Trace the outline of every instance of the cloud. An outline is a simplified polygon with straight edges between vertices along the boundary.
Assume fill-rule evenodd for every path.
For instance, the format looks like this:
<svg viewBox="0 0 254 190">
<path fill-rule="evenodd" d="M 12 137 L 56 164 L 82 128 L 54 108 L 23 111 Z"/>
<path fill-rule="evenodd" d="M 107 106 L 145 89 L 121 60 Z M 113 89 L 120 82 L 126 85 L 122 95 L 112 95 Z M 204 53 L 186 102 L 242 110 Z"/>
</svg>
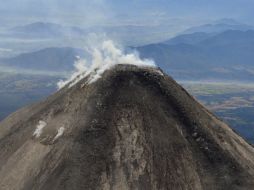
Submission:
<svg viewBox="0 0 254 190">
<path fill-rule="evenodd" d="M 92 25 L 101 23 L 109 19 L 112 12 L 106 1 L 102 0 L 77 0 L 73 1 L 67 0 L 42 0 L 44 1 L 38 0 L 13 0 L 11 1 L 5 1 L 1 2 L 0 15 L 6 15 L 18 18 L 23 17 L 24 19 L 32 17 L 36 20 L 42 20 L 50 22 L 55 22 L 71 24 L 73 23 L 74 25 L 78 22 L 79 24 L 88 25 Z"/>
<path fill-rule="evenodd" d="M 5 48 L 0 48 L 0 53 L 3 52 L 12 52 L 14 50 Z"/>
</svg>

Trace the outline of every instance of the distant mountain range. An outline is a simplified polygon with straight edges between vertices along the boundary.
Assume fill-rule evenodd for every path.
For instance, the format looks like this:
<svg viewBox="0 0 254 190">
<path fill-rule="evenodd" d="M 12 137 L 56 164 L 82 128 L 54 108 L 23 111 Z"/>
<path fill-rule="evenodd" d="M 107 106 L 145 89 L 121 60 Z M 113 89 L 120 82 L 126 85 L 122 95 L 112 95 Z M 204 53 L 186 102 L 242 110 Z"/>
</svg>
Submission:
<svg viewBox="0 0 254 190">
<path fill-rule="evenodd" d="M 254 56 L 254 30 L 246 30 L 253 27 L 238 22 L 231 19 L 223 19 L 209 24 L 210 30 L 204 30 L 208 25 L 198 26 L 195 30 L 189 29 L 188 31 L 195 31 L 197 32 L 179 35 L 173 38 L 158 43 L 141 46 L 134 48 L 139 51 L 142 58 L 153 58 L 159 66 L 177 79 L 182 80 L 198 80 L 202 79 L 211 80 L 254 80 L 254 68 L 253 64 Z M 15 57 L 2 59 L 0 61 L 0 65 L 17 68 L 47 71 L 70 72 L 73 68 L 73 64 L 77 55 L 87 57 L 89 56 L 83 50 L 75 48 L 60 48 L 56 47 L 43 49 L 35 52 L 22 54 Z M 137 33 L 144 34 L 145 28 L 141 26 L 130 26 L 114 27 L 106 27 L 92 28 L 84 30 L 76 27 L 66 27 L 56 24 L 39 22 L 24 26 L 12 28 L 12 30 L 20 34 L 48 36 L 61 36 L 65 30 L 74 35 L 74 33 L 80 34 L 84 32 L 96 31 L 97 32 L 105 31 L 112 34 L 113 36 L 127 31 L 134 40 Z M 221 31 L 222 27 L 225 31 Z"/>
<path fill-rule="evenodd" d="M 249 80 L 254 81 L 254 68 L 253 64 L 254 56 L 254 31 L 252 30 L 245 31 L 233 30 L 229 30 L 218 34 L 198 33 L 181 35 L 166 41 L 160 43 L 137 47 L 135 49 L 139 51 L 142 58 L 153 58 L 159 66 L 177 79 L 182 80 L 198 80 L 202 79 L 211 80 Z M 73 70 L 73 66 L 76 56 L 86 57 L 90 56 L 86 52 L 80 49 L 66 47 L 64 48 L 48 48 L 38 51 L 19 55 L 15 57 L 3 59 L 0 60 L 1 64 L 0 65 L 15 68 L 44 71 L 69 72 Z"/>
<path fill-rule="evenodd" d="M 254 27 L 246 24 L 241 23 L 232 19 L 220 19 L 222 20 L 218 20 L 211 23 L 198 26 L 192 27 L 184 31 L 183 34 L 190 34 L 198 32 L 213 33 L 218 33 L 223 32 L 229 30 L 238 30 L 245 31 L 254 29 Z"/>
<path fill-rule="evenodd" d="M 27 39 L 49 39 L 53 40 L 60 39 L 79 40 L 86 37 L 87 35 L 92 33 L 101 35 L 106 34 L 110 38 L 120 41 L 125 45 L 134 44 L 145 44 L 160 40 L 164 40 L 166 36 L 171 36 L 175 34 L 170 24 L 160 25 L 137 25 L 133 24 L 125 25 L 104 25 L 87 27 L 67 26 L 62 25 L 53 23 L 41 22 L 35 22 L 33 23 L 19 26 L 8 29 L 0 33 L 0 37 L 16 38 Z"/>
<path fill-rule="evenodd" d="M 158 65 L 178 79 L 193 79 L 197 80 L 201 79 L 222 80 L 254 80 L 254 68 L 253 64 L 254 56 L 253 52 L 254 50 L 254 31 L 252 30 L 245 31 L 235 30 L 228 30 L 219 34 L 197 33 L 181 35 L 161 43 L 148 45 L 135 48 L 140 52 L 142 58 L 148 57 L 154 59 Z"/>
<path fill-rule="evenodd" d="M 119 42 L 124 46 L 140 46 L 167 40 L 173 36 L 182 34 L 205 33 L 211 35 L 217 34 L 229 30 L 229 29 L 245 31 L 254 28 L 245 24 L 244 24 L 231 19 L 223 19 L 217 21 L 206 23 L 205 25 L 193 27 L 186 30 L 185 26 L 180 27 L 176 25 L 175 21 L 166 21 L 162 24 L 156 25 L 153 24 L 149 25 L 131 24 L 105 25 L 86 27 L 78 26 L 71 26 L 55 23 L 43 22 L 43 21 L 26 24 L 9 28 L 2 28 L 0 31 L 0 48 L 11 49 L 11 52 L 0 52 L 0 57 L 13 56 L 25 52 L 29 52 L 50 47 L 75 47 L 82 48 L 84 44 L 84 41 L 91 33 L 100 35 L 104 33 L 107 37 Z M 198 35 L 195 39 L 189 39 L 195 41 L 200 40 Z M 202 38 L 205 38 L 204 34 L 200 34 Z"/>
<path fill-rule="evenodd" d="M 39 51 L 29 53 L 25 53 L 12 58 L 2 59 L 0 60 L 1 64 L 0 65 L 9 67 L 13 68 L 17 68 L 33 70 L 46 71 L 68 72 L 72 71 L 73 70 L 73 66 L 77 56 L 81 56 L 82 57 L 86 56 L 87 58 L 87 55 L 83 50 L 74 48 L 66 47 L 64 48 L 49 48 L 43 49 Z"/>
<path fill-rule="evenodd" d="M 180 35 L 168 40 L 163 42 L 165 44 L 171 45 L 178 44 L 196 44 L 203 41 L 204 40 L 205 40 L 215 35 L 215 34 L 208 33 L 202 32 L 194 32 L 196 33 L 186 34 Z"/>
</svg>

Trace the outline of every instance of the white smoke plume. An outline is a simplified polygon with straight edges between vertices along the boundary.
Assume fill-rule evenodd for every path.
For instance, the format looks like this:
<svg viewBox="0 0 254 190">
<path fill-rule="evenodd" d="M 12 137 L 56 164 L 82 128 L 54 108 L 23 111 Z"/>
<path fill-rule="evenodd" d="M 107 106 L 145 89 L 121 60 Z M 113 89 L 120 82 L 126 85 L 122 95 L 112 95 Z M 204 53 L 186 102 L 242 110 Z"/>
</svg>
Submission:
<svg viewBox="0 0 254 190">
<path fill-rule="evenodd" d="M 127 64 L 134 65 L 142 67 L 145 66 L 152 67 L 156 67 L 154 61 L 146 59 L 144 60 L 140 59 L 137 53 L 125 53 L 116 45 L 110 40 L 104 40 L 98 47 L 92 48 L 87 48 L 88 52 L 91 54 L 92 58 L 90 62 L 84 59 L 78 59 L 74 66 L 75 66 L 75 72 L 71 76 L 71 77 L 64 81 L 62 80 L 57 83 L 59 90 L 68 84 L 70 88 L 71 87 L 82 79 L 88 76 L 88 84 L 92 83 L 99 79 L 104 72 L 109 69 L 118 64 Z"/>
</svg>

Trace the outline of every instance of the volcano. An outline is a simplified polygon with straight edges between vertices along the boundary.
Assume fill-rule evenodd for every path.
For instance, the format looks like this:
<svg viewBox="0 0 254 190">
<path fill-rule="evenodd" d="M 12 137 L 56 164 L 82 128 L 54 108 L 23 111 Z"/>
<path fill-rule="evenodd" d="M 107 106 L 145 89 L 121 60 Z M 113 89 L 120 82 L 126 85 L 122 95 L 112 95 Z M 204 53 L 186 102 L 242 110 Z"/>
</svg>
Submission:
<svg viewBox="0 0 254 190">
<path fill-rule="evenodd" d="M 0 123 L 0 190 L 79 190 L 100 189 L 107 190 L 132 190 L 139 189 L 150 190 L 179 189 L 186 190 L 253 189 L 254 181 L 254 149 L 224 123 L 217 118 L 198 102 L 170 77 L 157 68 L 139 67 L 132 65 L 117 65 L 102 74 L 101 78 L 92 83 L 88 83 L 88 77 L 84 78 L 71 87 L 66 86 L 42 102 L 26 107 L 14 113 Z"/>
</svg>

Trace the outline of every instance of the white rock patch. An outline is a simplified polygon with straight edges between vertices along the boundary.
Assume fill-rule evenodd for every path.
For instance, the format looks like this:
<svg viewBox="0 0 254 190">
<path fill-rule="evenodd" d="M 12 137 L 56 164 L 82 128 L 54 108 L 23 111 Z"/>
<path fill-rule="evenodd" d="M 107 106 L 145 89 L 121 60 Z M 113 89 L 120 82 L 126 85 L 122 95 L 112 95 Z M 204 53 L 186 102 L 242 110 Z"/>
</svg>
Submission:
<svg viewBox="0 0 254 190">
<path fill-rule="evenodd" d="M 33 134 L 34 137 L 39 138 L 42 133 L 43 129 L 47 124 L 46 122 L 40 120 L 37 126 L 36 125 L 36 129 Z"/>
<path fill-rule="evenodd" d="M 57 135 L 55 136 L 53 141 L 57 140 L 58 138 L 62 136 L 65 130 L 65 128 L 64 127 L 60 127 L 58 130 Z"/>
</svg>

